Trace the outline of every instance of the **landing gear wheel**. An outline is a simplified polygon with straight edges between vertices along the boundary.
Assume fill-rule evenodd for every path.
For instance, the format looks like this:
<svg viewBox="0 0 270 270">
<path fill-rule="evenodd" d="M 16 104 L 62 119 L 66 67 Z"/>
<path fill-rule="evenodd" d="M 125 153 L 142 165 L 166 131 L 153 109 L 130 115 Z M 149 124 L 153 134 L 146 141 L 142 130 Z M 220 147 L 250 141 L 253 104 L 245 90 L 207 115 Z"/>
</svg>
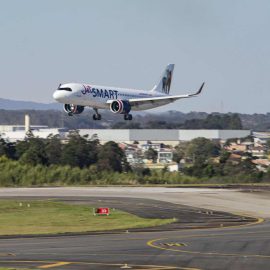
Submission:
<svg viewBox="0 0 270 270">
<path fill-rule="evenodd" d="M 124 120 L 132 120 L 132 115 L 130 114 L 125 114 L 124 116 Z"/>
<path fill-rule="evenodd" d="M 93 120 L 101 120 L 101 115 L 99 114 L 94 114 L 93 116 Z"/>
<path fill-rule="evenodd" d="M 96 108 L 94 108 L 95 114 L 93 116 L 93 120 L 101 120 L 101 115 L 98 113 L 98 109 Z"/>
</svg>

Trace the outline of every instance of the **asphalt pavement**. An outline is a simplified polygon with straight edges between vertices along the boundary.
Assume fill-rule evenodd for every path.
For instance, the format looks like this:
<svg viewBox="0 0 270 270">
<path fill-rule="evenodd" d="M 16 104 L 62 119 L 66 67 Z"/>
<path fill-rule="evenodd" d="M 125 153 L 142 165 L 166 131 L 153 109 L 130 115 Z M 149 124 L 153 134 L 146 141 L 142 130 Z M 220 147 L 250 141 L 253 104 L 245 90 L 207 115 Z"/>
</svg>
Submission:
<svg viewBox="0 0 270 270">
<path fill-rule="evenodd" d="M 115 207 L 144 217 L 153 218 L 157 217 L 162 218 L 175 217 L 180 220 L 171 226 L 161 226 L 156 229 L 149 229 L 137 231 L 128 231 L 100 234 L 69 235 L 48 237 L 27 237 L 5 238 L 0 239 L 0 266 L 15 267 L 25 267 L 43 269 L 132 269 L 150 269 L 154 270 L 171 269 L 270 269 L 270 223 L 268 219 L 258 219 L 209 209 L 193 207 L 156 200 L 112 197 L 77 196 L 57 196 L 48 194 L 43 199 L 50 197 L 70 203 L 81 203 L 90 205 Z M 26 196 L 23 199 L 34 199 Z M 35 195 L 35 199 L 40 198 Z"/>
</svg>

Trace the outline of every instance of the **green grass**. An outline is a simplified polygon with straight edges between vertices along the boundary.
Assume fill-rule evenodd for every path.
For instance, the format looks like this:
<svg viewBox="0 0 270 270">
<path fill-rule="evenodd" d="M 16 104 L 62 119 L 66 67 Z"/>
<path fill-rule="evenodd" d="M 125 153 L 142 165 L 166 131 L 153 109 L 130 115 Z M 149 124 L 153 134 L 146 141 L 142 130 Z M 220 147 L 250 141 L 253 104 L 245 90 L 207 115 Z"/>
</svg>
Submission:
<svg viewBox="0 0 270 270">
<path fill-rule="evenodd" d="M 56 233 L 75 232 L 98 231 L 117 229 L 124 229 L 148 227 L 166 224 L 173 222 L 173 219 L 146 219 L 118 210 L 111 211 L 111 215 L 107 216 L 94 216 L 92 207 L 84 205 L 74 205 L 52 201 L 36 201 L 26 202 L 24 201 L 22 206 L 19 205 L 20 201 L 0 200 L 0 235 L 33 234 L 45 234 Z M 30 203 L 30 207 L 26 206 Z"/>
</svg>

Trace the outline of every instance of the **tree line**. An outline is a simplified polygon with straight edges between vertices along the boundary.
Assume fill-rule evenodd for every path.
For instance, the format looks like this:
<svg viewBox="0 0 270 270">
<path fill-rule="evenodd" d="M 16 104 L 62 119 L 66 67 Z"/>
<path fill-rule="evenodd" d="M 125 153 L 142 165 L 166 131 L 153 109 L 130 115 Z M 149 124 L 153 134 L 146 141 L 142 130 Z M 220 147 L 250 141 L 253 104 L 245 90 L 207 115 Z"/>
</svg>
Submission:
<svg viewBox="0 0 270 270">
<path fill-rule="evenodd" d="M 151 120 L 145 123 L 141 122 L 137 122 L 135 121 L 130 123 L 124 122 L 117 122 L 113 124 L 112 128 L 117 129 L 140 129 L 144 128 L 149 129 L 222 129 L 220 130 L 227 129 L 238 130 L 243 129 L 242 123 L 240 118 L 238 114 L 223 114 L 225 115 L 217 114 L 210 114 L 204 119 L 200 119 L 194 118 L 192 119 L 188 119 L 183 122 L 173 122 L 168 119 L 167 121 L 163 120 Z"/>
<path fill-rule="evenodd" d="M 229 113 L 227 114 L 221 114 L 215 113 L 209 114 L 197 112 L 193 112 L 185 114 L 180 112 L 170 112 L 158 114 L 135 115 L 133 121 L 124 121 L 122 115 L 115 115 L 108 111 L 102 111 L 103 119 L 102 121 L 92 121 L 92 111 L 87 110 L 82 114 L 71 117 L 62 111 L 46 110 L 48 111 L 28 110 L 11 111 L 5 110 L 0 110 L 0 124 L 11 125 L 24 124 L 24 114 L 30 114 L 32 125 L 44 125 L 50 127 L 64 127 L 68 129 L 96 128 L 101 129 L 110 128 L 119 129 L 123 128 L 128 129 L 243 129 L 242 121 L 243 115 Z M 265 121 L 269 119 L 267 128 L 269 125 L 270 117 L 266 117 Z M 252 123 L 252 119 L 248 119 L 248 124 Z M 249 116 L 252 118 L 259 118 L 254 116 Z M 243 128 L 252 128 L 252 126 L 245 127 Z M 257 123 L 261 121 L 256 121 Z"/>
<path fill-rule="evenodd" d="M 114 171 L 117 172 L 129 171 L 130 167 L 126 160 L 125 153 L 116 143 L 111 141 L 101 145 L 98 140 L 89 140 L 87 136 L 82 136 L 76 131 L 75 131 L 68 134 L 67 142 L 62 143 L 58 135 L 50 136 L 46 139 L 37 138 L 30 135 L 26 140 L 15 143 L 7 143 L 4 139 L 0 138 L 0 156 L 3 155 L 12 160 L 17 160 L 22 164 L 26 164 L 31 166 L 44 165 L 42 166 L 61 165 L 67 165 L 72 167 L 85 168 L 95 164 L 98 170 Z"/>
<path fill-rule="evenodd" d="M 270 170 L 266 173 L 259 172 L 256 167 L 252 162 L 251 157 L 247 157 L 236 164 L 230 161 L 230 154 L 221 148 L 219 144 L 204 138 L 198 138 L 186 143 L 180 143 L 174 150 L 174 161 L 178 163 L 185 158 L 187 162 L 180 172 L 170 172 L 166 166 L 161 170 L 151 170 L 140 164 L 135 165 L 131 167 L 126 160 L 125 152 L 116 143 L 111 141 L 101 145 L 98 140 L 91 140 L 86 136 L 82 136 L 77 132 L 72 132 L 69 136 L 68 140 L 63 143 L 58 136 L 50 136 L 46 139 L 36 138 L 30 135 L 26 140 L 15 143 L 10 143 L 0 138 L 0 186 L 20 186 L 43 185 L 119 184 L 187 184 L 210 183 L 237 183 L 270 181 Z M 156 153 L 150 148 L 145 154 L 146 158 L 156 160 Z"/>
</svg>

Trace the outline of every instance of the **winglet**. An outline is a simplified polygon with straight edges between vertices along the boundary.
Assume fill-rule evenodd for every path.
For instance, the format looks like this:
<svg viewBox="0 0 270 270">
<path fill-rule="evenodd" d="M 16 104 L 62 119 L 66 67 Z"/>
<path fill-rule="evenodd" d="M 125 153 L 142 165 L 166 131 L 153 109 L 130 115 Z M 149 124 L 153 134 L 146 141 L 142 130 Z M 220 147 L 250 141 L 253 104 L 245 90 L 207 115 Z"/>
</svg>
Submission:
<svg viewBox="0 0 270 270">
<path fill-rule="evenodd" d="M 197 92 L 193 94 L 189 95 L 191 96 L 195 96 L 199 95 L 202 91 L 203 88 L 205 84 L 205 82 L 203 82 L 201 86 Z"/>
</svg>

